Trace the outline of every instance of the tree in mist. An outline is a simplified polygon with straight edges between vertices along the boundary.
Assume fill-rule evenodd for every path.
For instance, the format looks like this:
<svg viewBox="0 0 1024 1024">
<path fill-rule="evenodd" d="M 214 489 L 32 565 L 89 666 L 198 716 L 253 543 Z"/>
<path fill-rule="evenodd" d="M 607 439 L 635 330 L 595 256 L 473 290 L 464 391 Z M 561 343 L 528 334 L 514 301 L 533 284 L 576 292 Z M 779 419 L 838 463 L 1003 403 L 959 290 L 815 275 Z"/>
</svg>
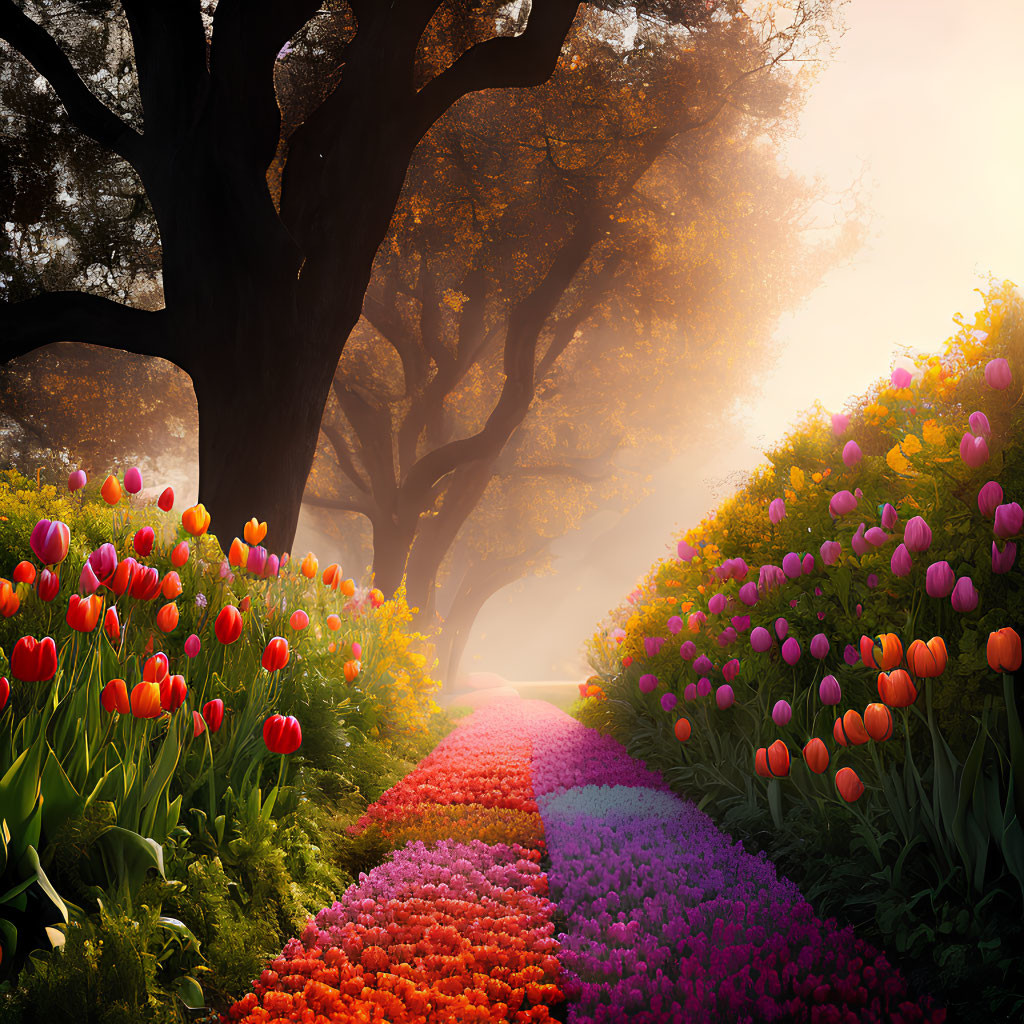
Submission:
<svg viewBox="0 0 1024 1024">
<path fill-rule="evenodd" d="M 0 161 L 7 262 L 36 257 L 33 272 L 0 276 L 0 353 L 5 360 L 58 340 L 85 342 L 168 359 L 190 374 L 199 407 L 200 496 L 223 531 L 253 515 L 271 521 L 273 547 L 289 547 L 338 358 L 359 315 L 375 252 L 389 225 L 412 152 L 437 119 L 462 97 L 484 90 L 537 85 L 550 77 L 581 0 L 392 0 L 181 0 L 177 2 L 78 0 L 0 0 L 0 39 L 6 42 L 1 90 L 5 121 L 16 137 Z M 694 32 L 742 17 L 736 0 L 590 0 L 588 7 L 624 11 L 640 25 L 685 26 Z M 160 299 L 139 299 L 133 247 L 147 251 Z"/>
<path fill-rule="evenodd" d="M 458 649 L 484 600 L 541 561 L 548 541 L 575 527 L 616 489 L 629 493 L 613 457 L 619 448 L 663 452 L 666 437 L 726 404 L 749 380 L 776 318 L 813 287 L 837 250 L 811 247 L 801 229 L 815 189 L 785 173 L 767 134 L 789 118 L 800 91 L 779 65 L 811 22 L 807 12 L 784 36 L 736 22 L 701 37 L 620 40 L 578 37 L 562 59 L 567 68 L 549 84 L 497 105 L 484 95 L 451 112 L 418 150 L 394 225 L 378 257 L 360 321 L 344 355 L 322 425 L 321 445 L 305 500 L 309 506 L 362 516 L 370 524 L 376 585 L 390 593 L 406 574 L 409 600 L 428 620 L 436 609 L 445 615 L 445 648 Z M 509 539 L 536 508 L 548 510 L 549 522 L 521 536 L 521 551 Z M 543 484 L 529 491 L 507 486 L 516 477 Z M 360 529 L 347 514 L 337 527 L 358 537 Z M 492 524 L 467 540 L 482 519 Z M 434 600 L 441 577 L 448 593 Z"/>
</svg>

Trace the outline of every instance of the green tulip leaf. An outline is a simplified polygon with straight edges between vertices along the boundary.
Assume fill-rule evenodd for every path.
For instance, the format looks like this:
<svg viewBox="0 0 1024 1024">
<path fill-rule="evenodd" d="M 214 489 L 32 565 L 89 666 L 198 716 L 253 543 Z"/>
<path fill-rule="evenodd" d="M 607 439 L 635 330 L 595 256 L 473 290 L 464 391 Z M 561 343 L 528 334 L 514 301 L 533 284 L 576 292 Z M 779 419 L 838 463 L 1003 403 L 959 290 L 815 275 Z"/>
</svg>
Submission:
<svg viewBox="0 0 1024 1024">
<path fill-rule="evenodd" d="M 53 838 L 61 827 L 69 818 L 79 815 L 84 811 L 85 803 L 63 769 L 54 752 L 50 749 L 42 773 L 41 786 L 43 798 L 42 815 L 42 829 L 48 840 Z"/>
<path fill-rule="evenodd" d="M 28 859 L 36 874 L 39 885 L 57 908 L 60 912 L 65 924 L 69 922 L 68 908 L 48 878 L 39 861 L 38 854 L 34 846 L 29 846 L 26 851 Z"/>
<path fill-rule="evenodd" d="M 174 981 L 174 990 L 184 1005 L 190 1009 L 200 1009 L 205 1005 L 203 992 L 199 983 L 190 976 L 184 976 Z"/>
</svg>

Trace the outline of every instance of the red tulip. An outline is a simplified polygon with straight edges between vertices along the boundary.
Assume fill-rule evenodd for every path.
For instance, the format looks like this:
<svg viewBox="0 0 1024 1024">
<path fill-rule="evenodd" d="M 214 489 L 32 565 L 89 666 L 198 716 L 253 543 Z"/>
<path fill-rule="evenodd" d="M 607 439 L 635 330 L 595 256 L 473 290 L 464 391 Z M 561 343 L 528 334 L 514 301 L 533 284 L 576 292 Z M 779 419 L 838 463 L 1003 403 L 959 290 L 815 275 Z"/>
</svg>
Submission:
<svg viewBox="0 0 1024 1024">
<path fill-rule="evenodd" d="M 187 541 L 182 541 L 176 545 L 171 554 L 171 561 L 174 566 L 178 568 L 182 567 L 188 560 L 190 553 L 189 545 Z"/>
<path fill-rule="evenodd" d="M 161 582 L 158 570 L 153 566 L 147 566 L 137 565 L 131 584 L 131 596 L 140 600 L 152 600 L 161 593 Z"/>
<path fill-rule="evenodd" d="M 120 561 L 109 580 L 104 582 L 118 597 L 122 596 L 129 590 L 132 585 L 135 574 L 142 568 L 137 561 L 129 556 Z M 97 573 L 102 581 L 103 576 Z"/>
<path fill-rule="evenodd" d="M 146 557 L 151 553 L 155 540 L 155 535 L 154 530 L 150 527 L 146 526 L 138 530 L 135 534 L 133 540 L 133 548 L 140 557 Z"/>
<path fill-rule="evenodd" d="M 125 681 L 115 677 L 106 683 L 101 693 L 101 704 L 107 712 L 112 713 L 129 714 L 131 707 Z"/>
<path fill-rule="evenodd" d="M 369 592 L 369 598 L 373 608 L 379 608 L 384 603 L 385 599 L 383 592 L 376 588 L 372 588 Z"/>
<path fill-rule="evenodd" d="M 158 506 L 161 510 L 166 512 L 170 511 L 174 503 L 174 492 L 172 487 L 168 486 L 163 490 L 158 499 Z"/>
<path fill-rule="evenodd" d="M 803 747 L 803 756 L 810 770 L 821 775 L 827 768 L 830 760 L 827 747 L 820 738 L 814 737 Z"/>
<path fill-rule="evenodd" d="M 202 734 L 206 729 L 206 724 L 201 714 L 197 711 L 193 711 L 194 734 L 194 738 Z"/>
<path fill-rule="evenodd" d="M 78 632 L 92 632 L 98 625 L 104 602 L 97 594 L 82 599 L 76 594 L 71 596 L 66 616 L 66 623 Z"/>
<path fill-rule="evenodd" d="M 219 730 L 222 724 L 224 713 L 224 705 L 222 699 L 215 699 L 208 702 L 203 706 L 202 713 L 204 719 L 209 727 L 210 731 L 215 733 Z"/>
<path fill-rule="evenodd" d="M 12 577 L 14 583 L 26 583 L 31 585 L 35 581 L 36 575 L 36 570 L 33 564 L 27 561 L 21 561 L 15 566 Z"/>
<path fill-rule="evenodd" d="M 10 685 L 8 679 L 5 677 L 0 677 L 0 711 L 2 711 L 8 702 L 10 691 Z"/>
<path fill-rule="evenodd" d="M 293 629 L 301 631 L 308 627 L 309 621 L 308 615 L 303 609 L 298 609 L 292 613 L 290 620 L 290 624 Z"/>
<path fill-rule="evenodd" d="M 143 681 L 151 682 L 159 684 L 169 675 L 169 664 L 167 656 L 162 651 L 147 659 L 143 668 Z"/>
<path fill-rule="evenodd" d="M 892 713 L 886 705 L 881 703 L 871 703 L 866 707 L 863 718 L 865 728 L 869 736 L 878 743 L 891 737 L 893 730 L 893 718 Z"/>
<path fill-rule="evenodd" d="M 70 544 L 70 528 L 62 522 L 45 519 L 40 519 L 31 532 L 29 544 L 32 550 L 44 565 L 55 565 L 63 561 L 67 556 Z"/>
<path fill-rule="evenodd" d="M 251 606 L 251 598 L 247 593 L 241 601 L 238 607 L 241 613 L 247 613 Z"/>
<path fill-rule="evenodd" d="M 25 682 L 46 682 L 54 677 L 57 666 L 57 655 L 54 640 L 48 636 L 39 641 L 30 636 L 23 636 L 16 643 L 10 658 L 10 665 L 13 676 Z"/>
<path fill-rule="evenodd" d="M 165 633 L 170 633 L 177 627 L 179 619 L 179 612 L 176 603 L 172 601 L 159 609 L 156 618 L 156 623 L 158 628 Z"/>
<path fill-rule="evenodd" d="M 184 702 L 187 695 L 187 687 L 182 675 L 167 675 L 159 684 L 160 704 L 162 709 L 169 712 L 175 712 Z"/>
<path fill-rule="evenodd" d="M 130 698 L 130 709 L 133 716 L 137 718 L 155 718 L 161 714 L 161 688 L 156 682 L 142 681 L 133 688 Z"/>
<path fill-rule="evenodd" d="M 58 575 L 48 569 L 43 569 L 39 575 L 37 583 L 37 591 L 41 600 L 48 602 L 55 599 L 59 591 L 60 583 Z"/>
<path fill-rule="evenodd" d="M 232 605 L 226 605 L 220 612 L 215 620 L 214 629 L 217 639 L 223 644 L 227 645 L 237 641 L 242 632 L 243 622 L 239 609 Z"/>
<path fill-rule="evenodd" d="M 120 626 L 116 607 L 112 606 L 105 612 L 103 629 L 112 643 L 117 643 L 120 639 Z"/>
<path fill-rule="evenodd" d="M 758 776 L 766 778 L 770 778 L 771 774 L 768 767 L 767 758 L 767 753 L 766 748 L 761 747 L 756 750 L 755 757 L 755 771 Z"/>
<path fill-rule="evenodd" d="M 864 794 L 865 787 L 853 769 L 847 766 L 840 769 L 837 773 L 835 779 L 837 788 L 842 798 L 847 802 L 854 802 Z"/>
<path fill-rule="evenodd" d="M 299 723 L 294 717 L 276 714 L 268 717 L 263 728 L 263 735 L 264 741 L 269 751 L 276 754 L 289 754 L 297 750 L 301 743 L 301 729 Z"/>
<path fill-rule="evenodd" d="M 268 643 L 262 657 L 262 667 L 269 672 L 277 671 L 285 667 L 289 659 L 288 641 L 282 637 L 274 637 Z"/>
</svg>

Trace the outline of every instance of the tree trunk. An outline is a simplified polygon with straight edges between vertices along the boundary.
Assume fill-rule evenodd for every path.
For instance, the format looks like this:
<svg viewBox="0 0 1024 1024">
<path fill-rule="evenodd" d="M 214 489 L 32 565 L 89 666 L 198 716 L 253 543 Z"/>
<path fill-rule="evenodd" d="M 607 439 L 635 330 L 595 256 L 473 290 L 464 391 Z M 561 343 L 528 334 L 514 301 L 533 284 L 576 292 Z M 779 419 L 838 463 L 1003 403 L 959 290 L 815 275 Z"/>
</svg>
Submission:
<svg viewBox="0 0 1024 1024">
<path fill-rule="evenodd" d="M 405 572 L 407 559 L 415 531 L 415 522 L 410 526 L 386 517 L 381 514 L 372 519 L 373 535 L 373 562 L 374 586 L 381 590 L 387 597 L 391 597 L 401 584 Z"/>
</svg>

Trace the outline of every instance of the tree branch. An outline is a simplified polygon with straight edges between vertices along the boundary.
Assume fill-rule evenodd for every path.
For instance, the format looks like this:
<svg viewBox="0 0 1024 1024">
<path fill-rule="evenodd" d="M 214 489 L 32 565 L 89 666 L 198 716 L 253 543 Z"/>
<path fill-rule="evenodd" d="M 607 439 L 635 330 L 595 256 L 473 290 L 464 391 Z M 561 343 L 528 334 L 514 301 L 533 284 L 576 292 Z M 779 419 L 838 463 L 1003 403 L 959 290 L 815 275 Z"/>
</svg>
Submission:
<svg viewBox="0 0 1024 1024">
<path fill-rule="evenodd" d="M 54 38 L 40 25 L 31 19 L 10 0 L 0 0 L 0 36 L 24 57 L 50 84 L 74 125 L 89 137 L 126 160 L 138 170 L 143 158 L 142 137 L 103 103 L 87 88 Z"/>
<path fill-rule="evenodd" d="M 373 510 L 368 504 L 355 499 L 328 498 L 306 493 L 302 499 L 302 503 L 310 506 L 360 514 L 370 518 Z"/>
</svg>

